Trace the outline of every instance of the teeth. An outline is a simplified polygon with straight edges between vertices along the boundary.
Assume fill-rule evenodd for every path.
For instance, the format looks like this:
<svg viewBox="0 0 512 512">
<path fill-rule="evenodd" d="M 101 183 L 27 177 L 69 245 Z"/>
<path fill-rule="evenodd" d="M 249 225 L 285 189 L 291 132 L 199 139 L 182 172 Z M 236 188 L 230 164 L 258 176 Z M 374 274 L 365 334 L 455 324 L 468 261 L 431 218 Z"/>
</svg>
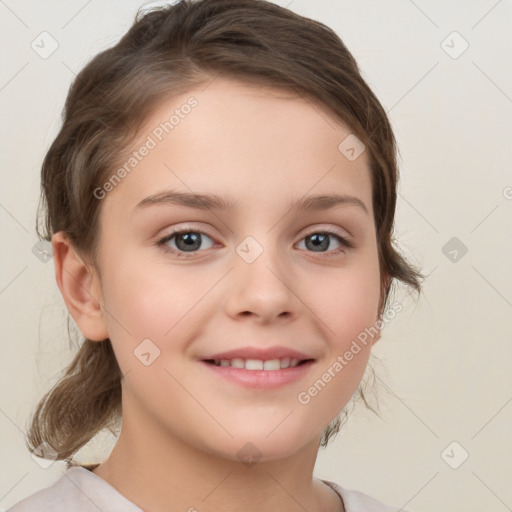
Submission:
<svg viewBox="0 0 512 512">
<path fill-rule="evenodd" d="M 278 370 L 281 368 L 279 359 L 276 359 L 272 360 L 268 360 L 263 362 L 263 369 L 266 370 Z"/>
<path fill-rule="evenodd" d="M 216 366 L 227 367 L 244 368 L 248 370 L 270 370 L 270 371 L 288 368 L 297 366 L 300 361 L 299 359 L 286 357 L 287 358 L 269 360 L 247 359 L 235 358 L 231 360 L 225 359 L 217 360 L 213 361 Z"/>
<path fill-rule="evenodd" d="M 247 359 L 245 362 L 245 369 L 252 370 L 263 370 L 264 366 L 264 362 L 262 360 L 252 359 Z"/>
</svg>

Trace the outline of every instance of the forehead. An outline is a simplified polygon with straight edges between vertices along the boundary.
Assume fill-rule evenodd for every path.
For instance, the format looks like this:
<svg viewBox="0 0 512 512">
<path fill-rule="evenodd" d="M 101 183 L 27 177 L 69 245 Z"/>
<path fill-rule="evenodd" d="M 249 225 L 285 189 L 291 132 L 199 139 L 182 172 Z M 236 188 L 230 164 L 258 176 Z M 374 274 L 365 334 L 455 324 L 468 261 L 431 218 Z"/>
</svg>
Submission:
<svg viewBox="0 0 512 512">
<path fill-rule="evenodd" d="M 300 198 L 309 192 L 313 194 L 329 192 L 356 194 L 371 210 L 371 186 L 367 154 L 364 150 L 356 159 L 350 160 L 343 151 L 343 143 L 353 137 L 349 126 L 336 118 L 326 107 L 289 91 L 275 89 L 218 77 L 211 82 L 162 101 L 143 126 L 136 141 L 130 148 L 123 163 L 127 163 L 130 155 L 136 160 L 124 179 L 106 198 L 123 195 L 123 205 L 134 207 L 141 199 L 166 187 L 188 191 L 206 192 L 240 199 L 241 205 L 258 198 L 261 206 L 279 200 L 286 195 Z"/>
</svg>

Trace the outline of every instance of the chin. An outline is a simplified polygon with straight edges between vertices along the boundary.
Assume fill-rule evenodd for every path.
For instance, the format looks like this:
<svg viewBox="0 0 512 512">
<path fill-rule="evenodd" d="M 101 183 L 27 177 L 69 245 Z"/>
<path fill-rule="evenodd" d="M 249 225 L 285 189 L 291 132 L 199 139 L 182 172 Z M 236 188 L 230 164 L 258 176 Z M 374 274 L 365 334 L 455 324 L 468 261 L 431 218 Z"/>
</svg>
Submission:
<svg viewBox="0 0 512 512">
<path fill-rule="evenodd" d="M 316 451 L 321 434 L 308 436 L 304 429 L 298 428 L 294 430 L 281 425 L 276 429 L 274 424 L 271 428 L 260 429 L 256 430 L 253 425 L 245 429 L 237 429 L 230 433 L 235 437 L 229 440 L 229 442 L 223 446 L 222 455 L 219 451 L 219 445 L 216 446 L 215 453 L 231 460 L 239 461 L 250 467 L 256 463 L 267 462 L 285 459 L 294 455 L 306 446 L 312 444 Z"/>
</svg>

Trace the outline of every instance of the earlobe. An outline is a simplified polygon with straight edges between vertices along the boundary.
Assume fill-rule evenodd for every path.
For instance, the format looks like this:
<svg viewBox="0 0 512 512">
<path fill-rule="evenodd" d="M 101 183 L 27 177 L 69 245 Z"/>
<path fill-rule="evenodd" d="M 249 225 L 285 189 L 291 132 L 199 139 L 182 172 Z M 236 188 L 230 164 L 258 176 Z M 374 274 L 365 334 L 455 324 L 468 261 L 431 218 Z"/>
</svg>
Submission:
<svg viewBox="0 0 512 512">
<path fill-rule="evenodd" d="M 52 235 L 52 244 L 56 281 L 68 309 L 82 334 L 87 338 L 94 341 L 101 341 L 109 337 L 102 309 L 100 305 L 102 300 L 100 283 L 97 273 L 90 270 L 76 253 L 68 237 L 64 232 L 60 231 Z"/>
</svg>

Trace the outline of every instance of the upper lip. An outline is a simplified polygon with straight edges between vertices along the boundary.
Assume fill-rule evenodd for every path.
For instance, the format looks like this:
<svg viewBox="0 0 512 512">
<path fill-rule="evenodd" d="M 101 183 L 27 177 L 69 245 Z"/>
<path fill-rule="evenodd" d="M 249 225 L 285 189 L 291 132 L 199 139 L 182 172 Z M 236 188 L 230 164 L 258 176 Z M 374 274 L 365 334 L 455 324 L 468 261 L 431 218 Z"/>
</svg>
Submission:
<svg viewBox="0 0 512 512">
<path fill-rule="evenodd" d="M 292 359 L 307 360 L 314 359 L 307 354 L 293 349 L 282 346 L 274 346 L 269 348 L 249 347 L 244 347 L 223 352 L 216 353 L 200 359 L 205 360 L 222 360 L 220 359 L 231 360 L 236 358 L 245 359 L 269 360 L 286 358 L 288 357 Z"/>
</svg>

